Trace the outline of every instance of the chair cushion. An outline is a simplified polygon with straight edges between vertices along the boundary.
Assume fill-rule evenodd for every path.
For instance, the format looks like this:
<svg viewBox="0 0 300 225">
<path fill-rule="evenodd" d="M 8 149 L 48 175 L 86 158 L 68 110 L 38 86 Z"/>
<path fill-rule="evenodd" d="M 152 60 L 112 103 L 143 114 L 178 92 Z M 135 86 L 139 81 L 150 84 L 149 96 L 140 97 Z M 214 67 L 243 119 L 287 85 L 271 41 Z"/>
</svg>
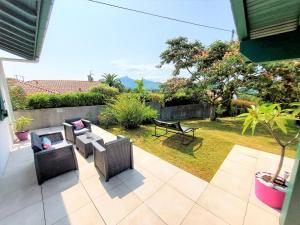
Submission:
<svg viewBox="0 0 300 225">
<path fill-rule="evenodd" d="M 39 136 L 35 133 L 31 133 L 31 137 L 32 149 L 33 149 L 35 153 L 43 150 L 42 143 L 42 142 Z"/>
<path fill-rule="evenodd" d="M 42 140 L 42 145 L 43 149 L 50 149 L 52 145 L 51 140 L 49 138 L 45 137 L 43 137 Z"/>
<path fill-rule="evenodd" d="M 83 120 L 79 120 L 72 122 L 73 127 L 74 125 L 75 130 L 80 130 L 84 128 L 85 127 L 82 121 Z"/>
<path fill-rule="evenodd" d="M 89 131 L 89 129 L 85 128 L 78 130 L 74 130 L 74 134 L 77 136 L 85 133 Z"/>
<path fill-rule="evenodd" d="M 73 123 L 71 122 L 77 121 L 82 119 L 80 118 L 73 118 L 71 119 L 66 119 L 65 122 L 71 124 Z"/>
</svg>

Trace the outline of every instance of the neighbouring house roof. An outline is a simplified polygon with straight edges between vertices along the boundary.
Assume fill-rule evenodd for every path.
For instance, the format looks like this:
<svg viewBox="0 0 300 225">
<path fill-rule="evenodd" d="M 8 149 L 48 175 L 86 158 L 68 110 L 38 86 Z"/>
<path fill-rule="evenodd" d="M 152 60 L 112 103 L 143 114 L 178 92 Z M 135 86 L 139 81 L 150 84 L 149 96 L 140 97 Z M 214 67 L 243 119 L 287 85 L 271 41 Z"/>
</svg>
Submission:
<svg viewBox="0 0 300 225">
<path fill-rule="evenodd" d="M 29 60 L 37 60 L 40 55 L 44 39 L 52 8 L 54 0 L 0 0 L 0 49 L 11 53 Z"/>
<path fill-rule="evenodd" d="M 58 93 L 79 92 L 84 92 L 88 91 L 91 87 L 94 87 L 101 83 L 100 81 L 88 81 L 66 80 L 38 80 L 24 81 L 26 82 L 16 80 L 14 79 L 8 79 L 8 85 L 11 86 L 19 86 L 23 88 L 26 94 L 39 93 Z"/>
<path fill-rule="evenodd" d="M 265 62 L 277 60 L 294 59 L 300 58 L 300 0 L 290 0 L 286 1 L 282 0 L 231 0 L 231 5 L 238 36 L 241 43 L 240 46 L 241 53 L 245 55 L 250 60 L 254 62 Z"/>
</svg>

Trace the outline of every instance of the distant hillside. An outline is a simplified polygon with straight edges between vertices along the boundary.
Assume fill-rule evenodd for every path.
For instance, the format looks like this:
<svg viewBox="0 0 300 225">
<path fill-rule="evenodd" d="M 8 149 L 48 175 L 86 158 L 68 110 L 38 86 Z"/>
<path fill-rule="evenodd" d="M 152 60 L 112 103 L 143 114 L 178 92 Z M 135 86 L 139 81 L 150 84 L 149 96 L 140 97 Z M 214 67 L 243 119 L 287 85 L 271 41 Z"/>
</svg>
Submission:
<svg viewBox="0 0 300 225">
<path fill-rule="evenodd" d="M 124 88 L 133 89 L 137 86 L 136 85 L 135 80 L 127 76 L 125 76 L 118 79 L 122 82 L 121 83 L 126 87 Z M 152 90 L 158 90 L 160 85 L 160 83 L 159 82 L 155 82 L 150 80 L 144 79 L 144 83 L 145 89 Z"/>
</svg>

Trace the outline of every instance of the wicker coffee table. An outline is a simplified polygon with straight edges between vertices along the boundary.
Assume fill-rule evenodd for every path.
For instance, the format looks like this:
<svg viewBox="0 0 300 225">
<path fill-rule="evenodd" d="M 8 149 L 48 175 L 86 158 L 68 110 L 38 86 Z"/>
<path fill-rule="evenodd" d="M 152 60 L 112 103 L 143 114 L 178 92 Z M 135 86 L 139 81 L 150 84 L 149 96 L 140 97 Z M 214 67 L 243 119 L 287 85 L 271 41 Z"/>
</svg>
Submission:
<svg viewBox="0 0 300 225">
<path fill-rule="evenodd" d="M 81 154 L 86 158 L 90 155 L 94 154 L 93 153 L 93 150 L 92 141 L 96 141 L 98 143 L 103 146 L 104 144 L 104 142 L 102 138 L 92 133 L 85 133 L 85 134 L 77 136 L 76 139 L 76 147 Z"/>
</svg>

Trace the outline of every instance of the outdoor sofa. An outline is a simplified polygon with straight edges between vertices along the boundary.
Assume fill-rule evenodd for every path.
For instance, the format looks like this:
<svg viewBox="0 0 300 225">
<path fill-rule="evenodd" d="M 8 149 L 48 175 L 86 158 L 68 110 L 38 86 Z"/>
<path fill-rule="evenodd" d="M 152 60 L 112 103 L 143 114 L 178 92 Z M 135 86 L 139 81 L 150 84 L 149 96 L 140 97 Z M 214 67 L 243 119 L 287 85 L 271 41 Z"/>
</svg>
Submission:
<svg viewBox="0 0 300 225">
<path fill-rule="evenodd" d="M 132 143 L 129 139 L 122 136 L 117 136 L 117 139 L 106 143 L 102 145 L 96 142 L 92 142 L 93 146 L 94 156 L 94 162 L 95 166 L 100 173 L 105 177 L 105 181 L 109 181 L 110 178 L 128 169 L 133 169 L 133 154 Z"/>
<path fill-rule="evenodd" d="M 33 132 L 31 134 L 31 145 L 33 150 L 34 156 L 34 160 L 36 172 L 38 183 L 40 185 L 45 181 L 49 179 L 57 176 L 61 174 L 69 171 L 78 169 L 78 165 L 76 156 L 74 150 L 73 145 L 69 144 L 65 141 L 61 132 L 52 133 L 39 135 Z M 45 136 L 51 143 L 47 149 L 44 148 L 43 142 Z"/>
<path fill-rule="evenodd" d="M 91 123 L 90 121 L 79 118 L 72 118 L 74 119 L 69 119 L 65 120 L 65 123 L 63 123 L 66 140 L 70 141 L 75 144 L 76 140 L 76 136 L 82 135 L 83 134 L 87 132 L 91 132 Z M 72 123 L 79 120 L 80 120 L 83 122 L 84 126 L 84 128 L 80 129 L 76 129 L 74 125 Z"/>
</svg>

